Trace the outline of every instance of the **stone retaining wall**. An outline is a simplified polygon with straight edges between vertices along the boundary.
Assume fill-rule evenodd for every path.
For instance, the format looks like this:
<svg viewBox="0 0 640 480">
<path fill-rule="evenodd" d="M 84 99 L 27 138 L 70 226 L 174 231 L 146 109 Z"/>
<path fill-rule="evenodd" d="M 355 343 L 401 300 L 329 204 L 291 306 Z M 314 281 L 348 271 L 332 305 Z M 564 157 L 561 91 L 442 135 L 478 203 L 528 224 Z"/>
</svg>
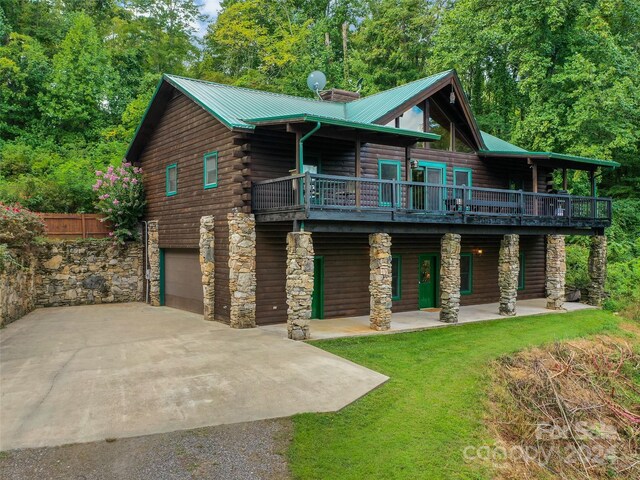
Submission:
<svg viewBox="0 0 640 480">
<path fill-rule="evenodd" d="M 0 326 L 10 323 L 25 315 L 34 309 L 36 304 L 36 291 L 35 287 L 36 273 L 36 258 L 34 255 L 16 251 L 11 253 L 1 260 L 0 271 Z"/>
<path fill-rule="evenodd" d="M 141 301 L 143 297 L 143 250 L 139 243 L 129 243 L 124 246 L 116 246 L 111 240 L 87 239 L 83 240 L 44 243 L 37 251 L 38 264 L 36 268 L 36 306 L 41 307 Z"/>
</svg>

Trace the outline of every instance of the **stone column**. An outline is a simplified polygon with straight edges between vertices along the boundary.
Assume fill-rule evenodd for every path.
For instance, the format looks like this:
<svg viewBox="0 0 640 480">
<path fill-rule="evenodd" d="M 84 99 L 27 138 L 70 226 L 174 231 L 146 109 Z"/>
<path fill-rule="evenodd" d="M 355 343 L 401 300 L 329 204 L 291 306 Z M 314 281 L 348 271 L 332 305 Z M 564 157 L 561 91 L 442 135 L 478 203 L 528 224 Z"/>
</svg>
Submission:
<svg viewBox="0 0 640 480">
<path fill-rule="evenodd" d="M 159 240 L 158 221 L 149 221 L 147 224 L 147 246 L 148 266 L 149 294 L 150 304 L 153 306 L 160 306 L 160 257 Z"/>
<path fill-rule="evenodd" d="M 229 228 L 229 261 L 230 315 L 230 327 L 235 328 L 250 328 L 256 326 L 256 251 L 255 246 L 256 242 L 255 221 L 254 215 L 238 212 L 234 212 L 227 215 Z"/>
<path fill-rule="evenodd" d="M 369 235 L 370 255 L 370 283 L 369 287 L 370 297 L 370 328 L 379 331 L 384 331 L 390 329 L 391 319 L 392 293 L 392 268 L 391 245 L 391 236 L 386 233 L 375 233 Z"/>
<path fill-rule="evenodd" d="M 202 216 L 200 222 L 200 239 L 199 243 L 200 253 L 200 266 L 202 275 L 204 314 L 205 320 L 214 320 L 215 280 L 215 275 L 214 242 L 215 238 L 214 229 L 214 216 Z"/>
<path fill-rule="evenodd" d="M 441 243 L 440 293 L 441 301 L 440 321 L 448 323 L 457 323 L 460 304 L 460 264 L 461 236 L 458 234 L 447 233 L 442 236 Z"/>
<path fill-rule="evenodd" d="M 546 264 L 546 276 L 545 283 L 546 287 L 547 309 L 558 310 L 562 310 L 565 298 L 565 282 L 566 266 L 565 239 L 563 235 L 547 235 Z"/>
<path fill-rule="evenodd" d="M 311 232 L 290 232 L 287 236 L 287 248 L 286 291 L 288 309 L 287 314 L 287 322 L 288 338 L 295 340 L 304 340 L 310 338 L 310 331 L 309 327 L 312 310 L 312 298 L 314 287 L 314 250 Z"/>
<path fill-rule="evenodd" d="M 595 306 L 601 306 L 604 299 L 605 294 L 604 290 L 605 286 L 607 261 L 607 243 L 605 235 L 596 235 L 591 238 L 590 251 L 588 267 L 590 282 L 587 289 L 587 304 Z"/>
<path fill-rule="evenodd" d="M 519 236 L 514 234 L 503 235 L 499 253 L 499 264 L 498 281 L 500 294 L 499 311 L 499 315 L 512 316 L 516 315 L 516 305 L 518 281 L 519 269 Z"/>
</svg>

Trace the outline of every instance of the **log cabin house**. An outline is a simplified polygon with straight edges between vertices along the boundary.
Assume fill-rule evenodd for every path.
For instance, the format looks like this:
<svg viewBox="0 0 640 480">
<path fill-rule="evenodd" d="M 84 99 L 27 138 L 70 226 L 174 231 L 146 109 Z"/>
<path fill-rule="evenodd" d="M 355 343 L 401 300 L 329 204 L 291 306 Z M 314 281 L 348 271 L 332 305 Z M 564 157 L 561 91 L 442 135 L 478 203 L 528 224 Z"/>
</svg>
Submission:
<svg viewBox="0 0 640 480">
<path fill-rule="evenodd" d="M 277 94 L 164 74 L 125 157 L 143 168 L 147 203 L 148 291 L 151 303 L 194 311 L 239 328 L 287 321 L 290 338 L 308 338 L 314 321 L 324 318 L 369 315 L 372 329 L 387 330 L 393 312 L 440 308 L 441 321 L 456 322 L 459 305 L 499 302 L 501 314 L 513 315 L 516 299 L 547 298 L 548 308 L 560 309 L 564 300 L 564 234 L 592 235 L 592 259 L 602 258 L 606 252 L 603 231 L 611 222 L 611 200 L 597 196 L 595 177 L 601 169 L 617 167 L 616 162 L 548 152 L 528 151 L 479 130 L 456 71 L 450 70 L 369 96 L 335 89 L 322 93 L 322 100 Z M 568 170 L 587 170 L 592 183 L 591 196 L 574 196 L 566 194 Z M 602 295 L 604 262 L 593 261 L 591 300 L 597 304 Z M 553 191 L 553 171 L 562 177 L 563 190 Z"/>
</svg>

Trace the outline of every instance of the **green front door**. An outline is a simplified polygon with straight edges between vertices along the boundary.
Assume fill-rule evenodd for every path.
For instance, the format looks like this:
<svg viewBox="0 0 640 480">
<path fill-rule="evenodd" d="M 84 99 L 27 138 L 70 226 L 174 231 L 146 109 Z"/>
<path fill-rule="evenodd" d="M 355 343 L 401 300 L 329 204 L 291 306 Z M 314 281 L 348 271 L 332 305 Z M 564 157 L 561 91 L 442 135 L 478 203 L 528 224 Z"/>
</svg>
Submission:
<svg viewBox="0 0 640 480">
<path fill-rule="evenodd" d="M 418 270 L 419 280 L 418 284 L 419 302 L 419 309 L 436 307 L 437 303 L 437 296 L 436 296 L 438 280 L 438 271 L 437 267 L 438 257 L 436 254 L 424 254 L 419 256 L 419 266 Z"/>
<path fill-rule="evenodd" d="M 314 257 L 314 288 L 312 296 L 312 310 L 311 319 L 320 319 L 324 318 L 324 259 L 321 255 Z"/>
</svg>

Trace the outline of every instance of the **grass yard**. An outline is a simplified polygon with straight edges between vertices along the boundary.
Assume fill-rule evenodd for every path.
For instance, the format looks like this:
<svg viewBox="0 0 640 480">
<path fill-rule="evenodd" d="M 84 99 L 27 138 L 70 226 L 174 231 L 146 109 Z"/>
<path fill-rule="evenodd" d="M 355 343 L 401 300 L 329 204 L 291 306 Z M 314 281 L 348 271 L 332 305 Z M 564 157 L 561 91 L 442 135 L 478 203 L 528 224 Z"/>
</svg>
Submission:
<svg viewBox="0 0 640 480">
<path fill-rule="evenodd" d="M 462 452 L 465 446 L 492 445 L 492 441 L 485 427 L 487 390 L 489 385 L 488 364 L 497 357 L 532 346 L 565 339 L 618 330 L 618 317 L 596 309 L 571 313 L 515 318 L 412 333 L 340 339 L 314 343 L 319 347 L 389 376 L 390 380 L 384 385 L 338 413 L 326 414 L 305 414 L 294 417 L 294 437 L 289 453 L 290 467 L 296 479 L 384 479 L 491 478 L 491 472 L 481 465 L 465 462 Z"/>
</svg>

